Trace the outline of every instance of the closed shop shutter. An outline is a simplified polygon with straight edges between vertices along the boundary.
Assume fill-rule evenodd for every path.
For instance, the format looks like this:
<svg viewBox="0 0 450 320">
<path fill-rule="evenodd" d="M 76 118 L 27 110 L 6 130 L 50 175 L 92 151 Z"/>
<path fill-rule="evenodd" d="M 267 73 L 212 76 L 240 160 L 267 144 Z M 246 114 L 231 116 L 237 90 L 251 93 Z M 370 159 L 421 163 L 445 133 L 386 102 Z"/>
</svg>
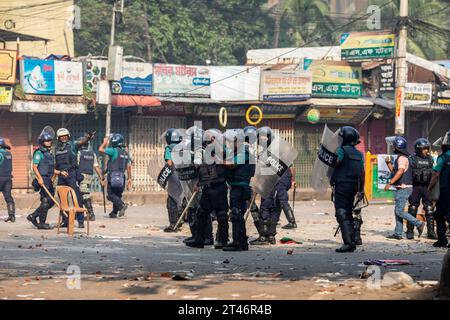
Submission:
<svg viewBox="0 0 450 320">
<path fill-rule="evenodd" d="M 0 127 L 0 136 L 6 138 L 7 143 L 11 146 L 11 151 L 13 158 L 13 189 L 24 189 L 28 188 L 28 173 L 30 169 L 30 149 L 28 143 L 28 117 L 26 113 L 12 113 L 8 111 L 0 111 L 0 115 L 2 123 Z"/>
<path fill-rule="evenodd" d="M 130 131 L 130 142 L 129 146 L 133 159 L 133 172 L 132 170 L 134 190 L 139 191 L 163 191 L 156 182 L 157 177 L 164 164 L 163 156 L 165 144 L 160 141 L 161 135 L 169 128 L 186 128 L 186 119 L 181 117 L 153 117 L 137 116 L 131 118 Z"/>
</svg>

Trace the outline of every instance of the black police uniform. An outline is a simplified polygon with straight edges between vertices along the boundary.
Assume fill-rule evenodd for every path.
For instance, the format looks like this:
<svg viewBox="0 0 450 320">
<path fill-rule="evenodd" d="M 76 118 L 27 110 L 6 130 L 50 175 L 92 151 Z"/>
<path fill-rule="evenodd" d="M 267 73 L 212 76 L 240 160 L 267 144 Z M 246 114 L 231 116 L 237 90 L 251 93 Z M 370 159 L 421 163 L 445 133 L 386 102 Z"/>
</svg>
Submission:
<svg viewBox="0 0 450 320">
<path fill-rule="evenodd" d="M 227 179 L 230 185 L 230 201 L 231 213 L 232 231 L 233 243 L 223 250 L 248 250 L 248 238 L 246 232 L 244 215 L 247 210 L 248 202 L 252 195 L 252 190 L 250 186 L 250 180 L 255 174 L 255 164 L 250 164 L 250 159 L 249 146 L 244 146 L 243 153 L 244 151 L 245 163 L 243 164 L 237 164 L 233 167 L 227 169 Z M 240 154 L 235 159 L 239 158 Z"/>
<path fill-rule="evenodd" d="M 46 220 L 49 208 L 50 209 L 53 207 L 54 203 L 51 197 L 47 193 L 38 183 L 36 179 L 33 179 L 33 186 L 36 192 L 39 190 L 40 196 L 40 206 L 31 214 L 26 218 L 39 228 L 45 225 Z M 41 147 L 38 149 L 43 155 L 43 159 L 41 159 L 39 163 L 37 168 L 43 180 L 44 185 L 52 196 L 54 196 L 55 192 L 53 185 L 52 178 L 54 174 L 55 166 L 55 160 L 53 154 L 47 148 Z M 39 218 L 39 225 L 36 224 L 36 218 Z"/>
<path fill-rule="evenodd" d="M 437 230 L 438 242 L 443 245 L 448 243 L 446 235 L 446 222 L 450 224 L 450 155 L 447 151 L 438 157 L 443 158 L 444 162 L 439 178 L 439 185 L 440 191 L 438 200 L 436 203 L 436 210 L 434 216 L 436 223 Z"/>
<path fill-rule="evenodd" d="M 360 181 L 363 170 L 362 163 L 363 155 L 354 146 L 346 145 L 342 147 L 344 154 L 344 158 L 335 168 L 332 176 L 331 183 L 333 187 L 335 214 L 340 227 L 344 244 L 348 246 L 354 251 L 355 245 L 355 229 L 352 211 L 355 197 L 360 188 Z"/>
<path fill-rule="evenodd" d="M 220 249 L 227 245 L 229 228 L 228 223 L 228 217 L 227 213 L 228 209 L 226 177 L 226 170 L 223 164 L 206 164 L 204 163 L 199 166 L 199 185 L 202 189 L 202 194 L 200 199 L 199 208 L 197 212 L 197 229 L 195 233 L 195 242 L 187 242 L 186 245 L 196 247 L 203 247 L 205 240 L 205 232 L 207 224 L 207 219 L 211 219 L 211 213 L 215 211 L 217 219 L 218 225 L 215 248 Z"/>
<path fill-rule="evenodd" d="M 91 150 L 83 149 L 79 151 L 79 157 L 78 170 L 79 176 L 83 177 L 84 175 L 93 177 L 94 173 L 95 153 Z M 90 220 L 95 217 L 93 208 L 92 204 L 92 200 L 90 196 L 90 190 L 82 190 L 80 185 L 80 190 L 83 200 L 83 206 L 87 209 L 90 216 Z M 87 188 L 90 188 L 90 182 L 89 185 L 86 185 Z"/>
<path fill-rule="evenodd" d="M 409 198 L 409 202 L 408 213 L 416 218 L 421 199 L 425 211 L 425 215 L 427 223 L 427 227 L 428 237 L 433 239 L 437 238 L 434 231 L 434 223 L 433 214 L 434 210 L 432 201 L 429 199 L 428 186 L 431 180 L 433 164 L 433 160 L 431 156 L 424 157 L 417 154 L 410 158 L 412 166 L 412 172 L 413 190 L 411 195 Z M 414 236 L 414 225 L 408 222 L 407 229 L 407 238 L 412 239 Z"/>
<path fill-rule="evenodd" d="M 15 222 L 15 204 L 14 200 L 11 195 L 12 183 L 12 154 L 8 150 L 4 150 L 3 155 L 3 160 L 0 166 L 0 192 L 2 192 L 7 206 L 8 215 L 8 219 L 5 221 L 10 221 Z"/>
<path fill-rule="evenodd" d="M 82 197 L 81 192 L 78 185 L 79 180 L 77 159 L 77 155 L 72 152 L 72 148 L 71 143 L 64 143 L 58 142 L 55 151 L 55 161 L 56 169 L 60 171 L 66 171 L 68 174 L 67 178 L 61 175 L 58 178 L 58 186 L 67 186 L 71 188 L 75 191 L 78 203 L 80 207 L 83 207 L 83 201 Z M 77 213 L 76 217 L 78 222 L 82 225 L 84 222 L 84 213 Z M 63 224 L 67 222 L 67 217 L 63 214 L 64 220 Z"/>
<path fill-rule="evenodd" d="M 108 171 L 108 178 L 107 199 L 113 203 L 113 211 L 110 215 L 111 217 L 115 217 L 119 211 L 125 207 L 125 204 L 122 199 L 122 195 L 125 188 L 125 177 L 123 180 L 123 185 L 120 187 L 112 187 L 111 183 L 111 179 L 112 175 L 121 172 L 124 176 L 129 162 L 129 156 L 127 152 L 123 148 L 119 147 L 114 147 L 118 152 L 118 157 L 114 161 L 110 158 L 107 165 Z"/>
</svg>

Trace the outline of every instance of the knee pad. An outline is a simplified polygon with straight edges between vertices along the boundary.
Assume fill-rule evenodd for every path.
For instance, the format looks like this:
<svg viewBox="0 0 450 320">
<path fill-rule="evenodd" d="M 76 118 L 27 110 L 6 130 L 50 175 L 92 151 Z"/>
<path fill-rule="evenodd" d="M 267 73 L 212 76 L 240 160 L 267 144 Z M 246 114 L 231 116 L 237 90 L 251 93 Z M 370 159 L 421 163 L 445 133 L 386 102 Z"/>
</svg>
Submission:
<svg viewBox="0 0 450 320">
<path fill-rule="evenodd" d="M 337 208 L 339 209 L 336 209 L 335 216 L 338 222 L 339 223 L 343 223 L 345 221 L 350 220 L 349 217 L 349 212 L 345 209 L 341 208 Z"/>
<path fill-rule="evenodd" d="M 281 202 L 280 201 L 281 207 L 284 212 L 291 211 L 292 209 L 289 203 L 290 202 L 283 202 L 285 201 Z"/>
<path fill-rule="evenodd" d="M 227 212 L 225 211 L 220 211 L 216 213 L 218 223 L 222 223 L 226 224 L 228 223 L 228 219 Z"/>
<path fill-rule="evenodd" d="M 428 216 L 433 216 L 434 211 L 434 207 L 432 206 L 426 206 L 424 207 L 425 213 L 425 215 Z"/>
<path fill-rule="evenodd" d="M 41 208 L 44 212 L 45 211 L 49 210 L 52 206 L 49 199 L 45 197 L 41 199 Z"/>
<path fill-rule="evenodd" d="M 410 214 L 415 216 L 416 214 L 417 216 L 418 207 L 417 207 L 413 205 L 409 205 L 408 208 L 408 213 L 410 213 Z"/>
<path fill-rule="evenodd" d="M 236 208 L 232 208 L 231 211 L 231 217 L 230 217 L 232 222 L 235 222 L 243 220 L 243 215 L 240 209 Z"/>
</svg>

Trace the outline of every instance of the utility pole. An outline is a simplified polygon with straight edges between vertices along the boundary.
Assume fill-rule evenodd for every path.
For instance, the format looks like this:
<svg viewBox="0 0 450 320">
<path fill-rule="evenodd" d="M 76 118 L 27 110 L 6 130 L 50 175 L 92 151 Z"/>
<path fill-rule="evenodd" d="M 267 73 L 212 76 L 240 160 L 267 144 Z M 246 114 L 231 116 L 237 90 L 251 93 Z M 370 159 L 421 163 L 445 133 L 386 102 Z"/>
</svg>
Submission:
<svg viewBox="0 0 450 320">
<path fill-rule="evenodd" d="M 405 135 L 405 107 L 404 103 L 405 91 L 405 87 L 407 80 L 408 70 L 406 58 L 407 44 L 408 8 L 408 0 L 400 0 L 400 28 L 398 36 L 396 70 L 396 79 L 395 102 L 395 135 Z"/>
<path fill-rule="evenodd" d="M 280 29 L 282 16 L 282 10 L 283 2 L 284 1 L 280 0 L 276 5 L 274 9 L 275 22 L 274 39 L 273 48 L 278 48 L 279 46 Z"/>
<path fill-rule="evenodd" d="M 149 27 L 148 18 L 148 6 L 146 1 L 145 0 L 142 2 L 142 6 L 144 13 L 144 24 L 145 32 L 144 39 L 146 46 L 147 50 L 148 60 L 150 62 L 152 62 L 152 54 L 151 39 Z"/>
<path fill-rule="evenodd" d="M 113 6 L 112 11 L 111 35 L 110 40 L 110 46 L 109 51 L 111 52 L 114 45 L 115 37 L 116 15 L 118 13 L 123 14 L 124 4 L 123 0 L 116 0 Z M 112 108 L 111 101 L 107 106 L 106 114 L 105 135 L 105 136 L 109 137 L 111 133 L 111 118 Z"/>
</svg>

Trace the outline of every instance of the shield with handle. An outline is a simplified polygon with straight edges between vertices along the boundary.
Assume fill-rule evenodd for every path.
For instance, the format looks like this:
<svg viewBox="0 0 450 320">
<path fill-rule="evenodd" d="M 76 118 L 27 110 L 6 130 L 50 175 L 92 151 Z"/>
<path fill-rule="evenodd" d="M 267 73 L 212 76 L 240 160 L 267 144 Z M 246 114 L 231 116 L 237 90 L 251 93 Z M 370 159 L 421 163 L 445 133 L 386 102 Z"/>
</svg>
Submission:
<svg viewBox="0 0 450 320">
<path fill-rule="evenodd" d="M 325 125 L 321 140 L 321 141 L 310 179 L 310 183 L 314 190 L 319 191 L 324 191 L 330 186 L 330 182 L 333 174 L 335 165 L 337 160 L 337 150 L 342 144 L 342 139 L 339 135 L 340 129 L 334 132 Z"/>
<path fill-rule="evenodd" d="M 263 198 L 267 198 L 270 194 L 282 176 L 291 166 L 297 156 L 297 150 L 289 143 L 277 135 L 275 135 L 269 146 L 262 151 L 257 157 L 256 162 L 255 176 L 251 179 L 251 185 L 254 191 L 259 194 Z"/>
</svg>

